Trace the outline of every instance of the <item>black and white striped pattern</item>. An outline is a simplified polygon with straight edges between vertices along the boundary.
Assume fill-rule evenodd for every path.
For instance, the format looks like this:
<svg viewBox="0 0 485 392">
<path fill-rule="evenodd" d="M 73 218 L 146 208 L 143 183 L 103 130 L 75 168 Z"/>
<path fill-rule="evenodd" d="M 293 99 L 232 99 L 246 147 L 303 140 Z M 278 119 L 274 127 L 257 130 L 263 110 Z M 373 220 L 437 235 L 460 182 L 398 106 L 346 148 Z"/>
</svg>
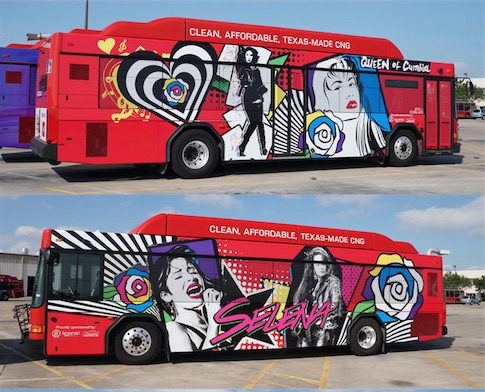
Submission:
<svg viewBox="0 0 485 392">
<path fill-rule="evenodd" d="M 104 252 L 104 286 L 113 284 L 114 278 L 119 274 L 137 264 L 147 266 L 147 254 L 149 246 L 171 242 L 174 238 L 170 236 L 117 233 L 88 232 L 84 231 L 52 230 L 51 237 L 52 248 L 60 250 L 78 250 L 100 252 Z M 76 301 L 52 300 L 49 304 L 49 310 L 98 316 L 106 316 L 117 317 L 130 312 L 115 302 L 107 301 L 75 300 Z M 154 306 L 145 311 L 160 319 L 158 309 Z"/>
<path fill-rule="evenodd" d="M 411 336 L 411 326 L 414 320 L 406 320 L 404 321 L 399 321 L 391 323 L 386 324 L 386 343 L 406 342 L 418 340 L 419 337 Z"/>
<path fill-rule="evenodd" d="M 217 56 L 214 49 L 208 44 L 192 44 L 177 43 L 173 49 L 169 60 L 169 66 L 166 65 L 166 60 L 154 52 L 144 51 L 134 52 L 122 61 L 118 71 L 117 78 L 118 85 L 123 96 L 128 100 L 138 106 L 146 109 L 160 117 L 179 125 L 186 121 L 193 121 L 197 116 L 206 94 L 216 73 L 216 66 Z M 164 81 L 172 78 L 184 81 L 188 86 L 188 96 L 186 102 L 173 106 L 162 101 Z"/>
<path fill-rule="evenodd" d="M 298 90 L 291 90 L 291 98 L 285 97 L 275 110 L 274 121 L 275 138 L 274 139 L 274 151 L 275 155 L 287 155 L 288 151 L 288 143 L 290 148 L 289 151 L 290 154 L 297 154 L 302 152 L 298 145 L 300 136 L 304 126 L 304 115 L 303 92 Z M 291 104 L 288 100 L 291 99 Z"/>
</svg>

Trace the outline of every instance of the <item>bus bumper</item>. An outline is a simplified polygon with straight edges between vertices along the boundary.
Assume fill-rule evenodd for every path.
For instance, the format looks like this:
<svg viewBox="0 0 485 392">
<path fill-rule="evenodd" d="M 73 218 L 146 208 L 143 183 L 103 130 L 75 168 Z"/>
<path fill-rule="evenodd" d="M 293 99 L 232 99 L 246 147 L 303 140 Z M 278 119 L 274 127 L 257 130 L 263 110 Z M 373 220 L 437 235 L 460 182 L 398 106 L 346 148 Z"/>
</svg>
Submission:
<svg viewBox="0 0 485 392">
<path fill-rule="evenodd" d="M 42 158 L 47 161 L 57 161 L 57 144 L 49 144 L 37 138 L 33 138 L 30 142 L 30 147 L 33 152 L 38 156 Z"/>
<path fill-rule="evenodd" d="M 442 336 L 443 336 L 447 335 L 448 331 L 447 330 L 447 326 L 445 325 L 443 326 L 442 327 Z"/>
</svg>

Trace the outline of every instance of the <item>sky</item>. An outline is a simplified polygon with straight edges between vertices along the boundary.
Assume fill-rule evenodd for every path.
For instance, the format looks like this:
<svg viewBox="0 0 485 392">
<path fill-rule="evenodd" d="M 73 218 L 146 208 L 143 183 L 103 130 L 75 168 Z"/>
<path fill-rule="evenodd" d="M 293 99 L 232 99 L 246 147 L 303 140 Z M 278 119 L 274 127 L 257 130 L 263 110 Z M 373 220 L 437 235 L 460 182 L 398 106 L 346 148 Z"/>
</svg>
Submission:
<svg viewBox="0 0 485 392">
<path fill-rule="evenodd" d="M 385 235 L 396 241 L 410 242 L 420 253 L 425 253 L 431 248 L 451 251 L 450 255 L 443 256 L 444 270 L 456 271 L 485 269 L 485 197 L 481 195 L 270 195 L 246 195 L 210 194 L 206 195 L 110 195 L 90 196 L 40 195 L 0 196 L 0 251 L 8 253 L 21 253 L 23 248 L 28 248 L 31 254 L 36 254 L 40 245 L 42 228 L 73 229 L 108 232 L 128 232 L 150 217 L 159 213 L 173 213 L 189 215 L 253 220 L 375 232 Z"/>
<path fill-rule="evenodd" d="M 88 25 L 90 29 L 100 30 L 114 22 L 123 20 L 128 21 L 145 22 L 164 17 L 174 16 L 292 28 L 384 38 L 391 40 L 409 60 L 448 62 L 455 64 L 455 75 L 460 77 L 485 78 L 485 0 L 174 0 L 89 0 Z M 13 43 L 26 43 L 26 33 L 52 33 L 84 27 L 86 0 L 0 0 L 0 47 Z"/>
</svg>

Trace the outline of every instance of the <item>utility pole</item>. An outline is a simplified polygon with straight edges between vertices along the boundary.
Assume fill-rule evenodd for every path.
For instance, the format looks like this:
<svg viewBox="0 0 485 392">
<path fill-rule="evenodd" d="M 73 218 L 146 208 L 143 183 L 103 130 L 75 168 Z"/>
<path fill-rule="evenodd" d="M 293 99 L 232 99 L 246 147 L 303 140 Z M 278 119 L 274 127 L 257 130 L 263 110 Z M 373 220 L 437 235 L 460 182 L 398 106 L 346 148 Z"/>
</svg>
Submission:
<svg viewBox="0 0 485 392">
<path fill-rule="evenodd" d="M 88 29 L 88 14 L 89 4 L 89 0 L 86 0 L 85 5 L 85 18 L 84 29 Z"/>
</svg>

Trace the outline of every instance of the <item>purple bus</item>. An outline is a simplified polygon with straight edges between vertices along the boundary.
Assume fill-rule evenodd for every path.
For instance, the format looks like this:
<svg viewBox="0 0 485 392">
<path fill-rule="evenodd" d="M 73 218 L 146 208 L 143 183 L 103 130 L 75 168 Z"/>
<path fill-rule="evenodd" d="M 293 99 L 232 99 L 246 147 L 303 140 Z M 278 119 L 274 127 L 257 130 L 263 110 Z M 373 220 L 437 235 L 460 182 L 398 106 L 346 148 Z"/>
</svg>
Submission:
<svg viewBox="0 0 485 392">
<path fill-rule="evenodd" d="M 35 109 L 35 91 L 38 50 L 26 45 L 12 44 L 5 47 L 0 47 L 0 147 L 26 148 L 30 148 L 30 139 L 34 137 Z"/>
</svg>

